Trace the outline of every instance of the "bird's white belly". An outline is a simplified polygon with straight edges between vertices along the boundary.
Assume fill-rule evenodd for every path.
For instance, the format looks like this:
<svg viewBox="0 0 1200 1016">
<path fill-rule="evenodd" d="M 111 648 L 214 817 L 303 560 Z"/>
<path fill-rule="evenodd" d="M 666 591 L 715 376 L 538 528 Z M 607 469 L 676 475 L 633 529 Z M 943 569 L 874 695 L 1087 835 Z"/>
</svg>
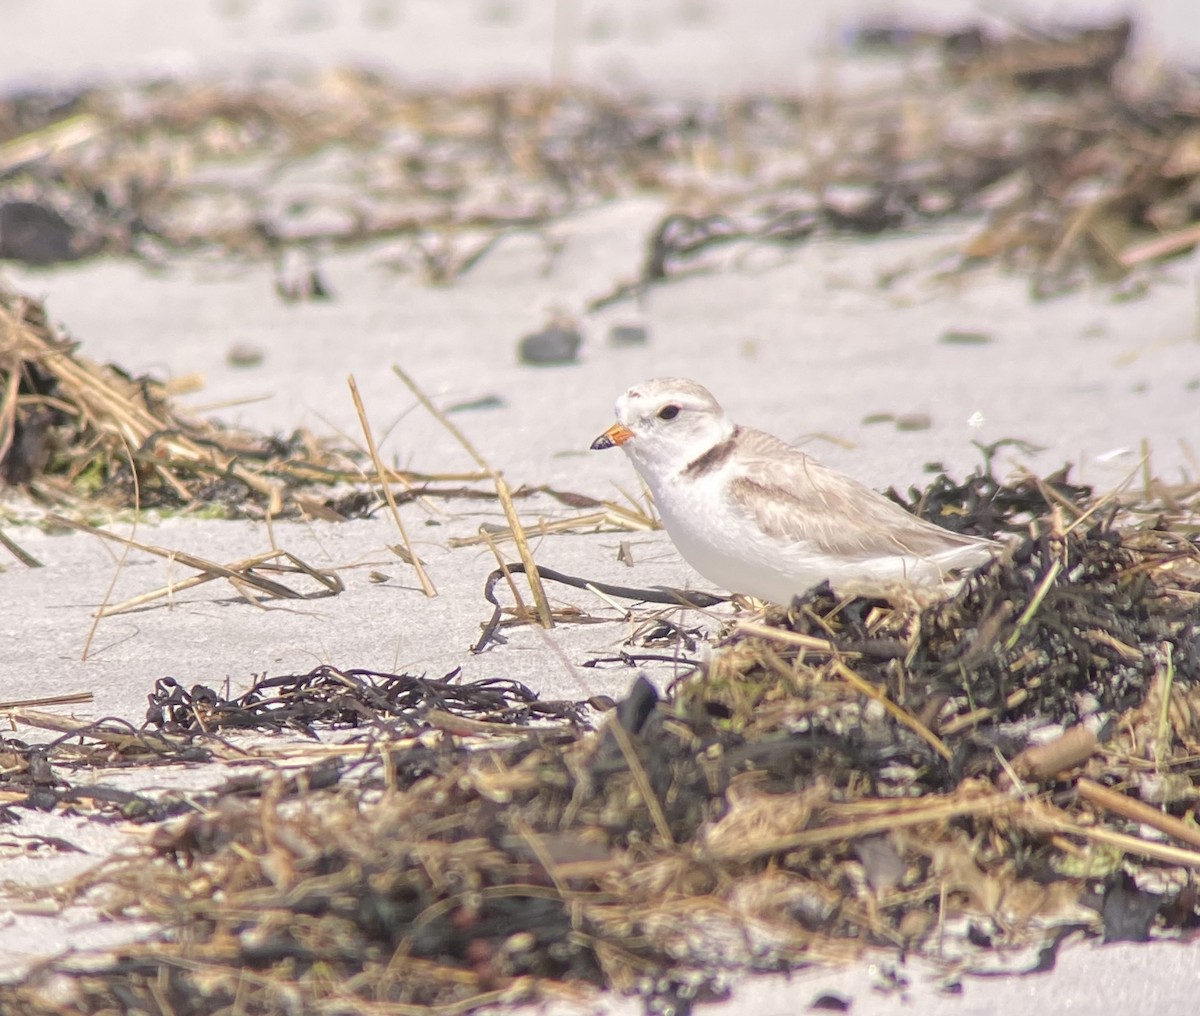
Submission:
<svg viewBox="0 0 1200 1016">
<path fill-rule="evenodd" d="M 721 491 L 706 479 L 692 483 L 687 491 L 675 487 L 655 491 L 657 507 L 670 537 L 684 559 L 706 579 L 722 589 L 744 593 L 766 600 L 788 603 L 793 595 L 803 592 L 825 579 L 818 571 L 808 573 L 791 547 L 768 538 L 750 518 L 729 510 Z"/>
</svg>

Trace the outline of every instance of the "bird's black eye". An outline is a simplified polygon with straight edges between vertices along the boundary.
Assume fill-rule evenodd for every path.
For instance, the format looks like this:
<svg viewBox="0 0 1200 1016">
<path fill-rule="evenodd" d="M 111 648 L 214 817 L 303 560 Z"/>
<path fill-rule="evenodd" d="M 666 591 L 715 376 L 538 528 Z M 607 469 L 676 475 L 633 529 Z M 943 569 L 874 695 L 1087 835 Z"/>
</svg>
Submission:
<svg viewBox="0 0 1200 1016">
<path fill-rule="evenodd" d="M 662 408 L 657 414 L 660 419 L 667 420 L 673 419 L 680 413 L 680 407 L 674 404 L 670 404 Z"/>
</svg>

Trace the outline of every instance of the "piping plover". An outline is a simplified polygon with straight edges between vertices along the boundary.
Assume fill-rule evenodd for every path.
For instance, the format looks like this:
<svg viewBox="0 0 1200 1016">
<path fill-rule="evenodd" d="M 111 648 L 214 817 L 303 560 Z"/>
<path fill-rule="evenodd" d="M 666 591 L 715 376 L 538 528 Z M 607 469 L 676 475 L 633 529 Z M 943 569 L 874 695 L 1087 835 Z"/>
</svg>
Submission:
<svg viewBox="0 0 1200 1016">
<path fill-rule="evenodd" d="M 770 435 L 733 423 L 707 389 L 687 379 L 661 378 L 631 387 L 616 403 L 617 422 L 592 443 L 593 450 L 621 446 L 651 490 L 666 530 L 683 557 L 705 578 L 723 588 L 784 605 L 826 579 L 840 592 L 871 590 L 897 583 L 946 588 L 958 572 L 981 564 L 1001 546 L 996 542 L 952 532 L 918 518 L 883 496 Z"/>
</svg>

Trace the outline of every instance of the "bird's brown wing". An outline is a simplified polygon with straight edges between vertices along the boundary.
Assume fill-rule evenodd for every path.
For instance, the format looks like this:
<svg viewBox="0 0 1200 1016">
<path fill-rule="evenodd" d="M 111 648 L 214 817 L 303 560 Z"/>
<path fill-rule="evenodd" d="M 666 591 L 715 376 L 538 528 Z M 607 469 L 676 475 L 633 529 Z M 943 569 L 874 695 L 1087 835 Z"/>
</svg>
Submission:
<svg viewBox="0 0 1200 1016">
<path fill-rule="evenodd" d="M 982 550 L 994 545 L 990 541 L 955 533 L 915 517 L 889 499 L 847 476 L 823 465 L 802 452 L 765 433 L 743 428 L 739 435 L 738 468 L 728 495 L 771 537 L 787 543 L 807 543 L 832 556 L 861 560 L 899 554 L 925 560 L 973 546 Z"/>
</svg>

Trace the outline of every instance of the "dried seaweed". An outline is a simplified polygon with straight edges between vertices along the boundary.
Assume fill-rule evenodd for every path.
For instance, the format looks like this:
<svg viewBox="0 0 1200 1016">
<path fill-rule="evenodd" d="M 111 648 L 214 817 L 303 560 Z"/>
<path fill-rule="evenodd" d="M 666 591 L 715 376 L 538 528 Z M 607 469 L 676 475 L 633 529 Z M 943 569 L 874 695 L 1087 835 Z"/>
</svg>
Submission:
<svg viewBox="0 0 1200 1016">
<path fill-rule="evenodd" d="M 907 499 L 891 489 L 887 495 L 905 508 L 922 517 L 952 531 L 990 537 L 1002 532 L 1025 534 L 1031 521 L 1039 519 L 1057 505 L 1075 505 L 1082 514 L 1094 491 L 1088 486 L 1069 481 L 1070 468 L 1066 466 L 1043 478 L 1028 474 L 1004 481 L 996 477 L 993 467 L 996 454 L 1004 447 L 1021 443 L 1009 438 L 984 446 L 978 445 L 983 461 L 961 484 L 942 471 L 924 489 L 910 488 Z M 1032 450 L 1027 446 L 1021 446 L 1022 451 Z"/>
<path fill-rule="evenodd" d="M 540 578 L 579 588 L 592 590 L 605 596 L 684 606 L 707 607 L 724 601 L 724 597 L 707 593 L 668 588 L 642 589 L 622 586 L 571 576 L 553 569 L 539 567 Z M 472 648 L 472 652 L 481 653 L 494 644 L 501 644 L 505 641 L 499 630 L 504 624 L 503 618 L 505 611 L 497 598 L 495 589 L 501 579 L 526 572 L 525 563 L 506 563 L 491 573 L 485 581 L 484 598 L 495 607 L 490 619 L 482 624 L 480 637 Z M 519 605 L 509 611 L 514 615 L 509 624 L 522 624 L 529 620 L 527 613 Z M 573 607 L 570 613 L 561 612 L 561 616 L 578 622 L 581 618 Z"/>
<path fill-rule="evenodd" d="M 187 691 L 172 678 L 160 678 L 149 698 L 147 725 L 173 735 L 204 733 L 233 729 L 294 730 L 315 737 L 315 726 L 333 729 L 379 723 L 391 719 L 403 720 L 409 730 L 425 727 L 431 710 L 457 717 L 467 717 L 493 724 L 527 724 L 536 719 L 553 719 L 581 725 L 583 716 L 577 703 L 541 700 L 529 687 L 512 680 L 496 678 L 469 682 L 456 681 L 457 671 L 438 679 L 420 676 L 387 674 L 359 668 L 344 669 L 323 665 L 306 674 L 259 677 L 244 694 L 229 700 L 208 686 L 196 685 Z"/>
<path fill-rule="evenodd" d="M 813 686 L 822 706 L 801 728 L 841 743 L 839 762 L 822 771 L 837 782 L 857 779 L 865 758 L 887 756 L 894 776 L 872 775 L 876 792 L 910 793 L 915 781 L 926 790 L 947 791 L 968 772 L 999 778 L 1004 762 L 1023 746 L 1017 734 L 1023 721 L 1070 726 L 1100 716 L 1115 716 L 1143 701 L 1171 658 L 1171 666 L 1190 683 L 1200 679 L 1200 629 L 1195 608 L 1200 601 L 1200 551 L 1170 534 L 1120 532 L 1096 526 L 1088 531 L 1025 539 L 971 577 L 958 595 L 945 603 L 897 608 L 882 601 L 839 601 L 824 589 L 759 625 L 741 625 L 722 644 L 728 651 L 710 680 L 704 703 L 756 724 L 790 722 L 787 710 L 815 711 L 815 704 L 796 702 L 793 685 Z M 864 723 L 861 691 L 846 682 L 847 670 L 878 689 L 946 746 L 945 754 L 901 724 Z M 755 714 L 750 713 L 777 697 L 781 713 Z"/>
<path fill-rule="evenodd" d="M 1200 93 L 1194 78 L 1162 73 L 1151 87 L 1129 85 L 1122 74 L 1132 25 L 1122 20 L 1073 32 L 1024 26 L 1002 38 L 975 28 L 941 36 L 896 28 L 890 35 L 931 48 L 939 59 L 886 92 L 843 96 L 752 95 L 722 104 L 613 97 L 580 89 L 414 90 L 377 74 L 346 70 L 312 81 L 192 82 L 0 102 L 0 170 L 14 199 L 59 222 L 66 239 L 28 256 L 134 253 L 157 261 L 173 252 L 212 249 L 243 256 L 308 257 L 317 241 L 348 244 L 381 237 L 399 239 L 394 265 L 445 285 L 472 264 L 507 229 L 545 223 L 631 189 L 689 195 L 666 215 L 648 243 L 643 263 L 620 274 L 636 280 L 592 297 L 594 307 L 683 272 L 702 269 L 715 252 L 736 242 L 791 244 L 828 232 L 876 233 L 965 214 L 987 218 L 963 249 L 962 265 L 995 258 L 1031 274 L 1037 292 L 1051 295 L 1097 274 L 1107 278 L 1195 247 Z M 329 184 L 317 191 L 286 173 L 290 165 L 320 165 Z"/>
<path fill-rule="evenodd" d="M 1200 861 L 1194 818 L 1200 770 L 1200 570 L 1195 490 L 1101 514 L 1063 479 L 992 486 L 980 476 L 958 486 L 941 478 L 921 499 L 936 514 L 956 501 L 976 505 L 978 519 L 1038 514 L 1025 535 L 946 602 L 837 601 L 823 590 L 759 620 L 737 618 L 704 663 L 662 700 L 643 678 L 593 732 L 572 704 L 544 704 L 510 681 L 476 685 L 330 668 L 261 681 L 238 701 L 160 680 L 144 735 L 203 745 L 213 729 L 360 727 L 378 742 L 369 753 L 356 746 L 354 779 L 328 756 L 270 780 L 239 778 L 207 796 L 205 811 L 162 822 L 137 862 L 112 865 L 85 885 L 113 918 L 152 919 L 164 935 L 82 968 L 59 963 L 0 994 L 7 1012 L 99 1012 L 114 1008 L 201 1014 L 235 1004 L 249 1014 L 332 1007 L 350 1012 L 424 1005 L 458 1013 L 490 1004 L 571 997 L 585 984 L 641 994 L 655 1007 L 721 992 L 731 970 L 785 968 L 897 948 L 938 960 L 952 940 L 955 971 L 1030 946 L 1041 950 L 1034 968 L 1046 969 L 1068 928 L 1113 940 L 1177 934 L 1200 923 L 1194 880 Z M 1037 511 L 1036 498 L 1059 503 L 1076 521 Z M 548 713 L 561 722 L 548 731 L 521 725 Z"/>
<path fill-rule="evenodd" d="M 433 728 L 464 736 L 501 733 L 538 724 L 539 736 L 548 738 L 588 728 L 586 703 L 543 700 L 521 682 L 496 678 L 462 683 L 454 672 L 439 679 L 323 665 L 308 673 L 256 678 L 247 692 L 231 699 L 202 684 L 186 689 L 171 677 L 160 678 L 148 696 L 147 720 L 140 730 L 117 718 L 85 723 L 35 709 L 54 700 L 1 703 L 7 717 L 24 725 L 60 732 L 61 736 L 45 744 L 28 744 L 16 739 L 0 739 L 0 802 L 46 811 L 67 803 L 115 813 L 128 821 L 153 822 L 193 810 L 197 801 L 230 793 L 246 796 L 247 783 L 236 778 L 211 794 L 195 793 L 186 799 L 158 799 L 93 782 L 76 787 L 66 774 L 83 769 L 108 769 L 118 762 L 165 765 L 280 757 L 278 751 L 261 753 L 251 746 L 233 746 L 222 739 L 232 733 L 296 731 L 316 740 L 318 730 L 361 730 L 380 751 L 412 749 L 415 734 Z M 336 784 L 342 776 L 344 759 L 363 756 L 363 738 L 352 735 L 303 775 L 292 778 L 287 797 Z M 248 784 L 261 794 L 263 786 L 255 775 Z"/>
<path fill-rule="evenodd" d="M 100 366 L 79 355 L 75 344 L 57 332 L 38 301 L 0 288 L 0 481 L 24 486 L 44 501 L 54 503 L 140 507 L 198 508 L 215 505 L 231 516 L 293 515 L 308 511 L 339 518 L 346 494 L 335 499 L 323 492 L 337 483 L 362 483 L 361 454 L 336 448 L 301 431 L 285 438 L 229 429 L 214 421 L 193 419 L 175 410 L 165 386 L 149 377 L 133 378 L 116 366 Z M 475 474 L 424 475 L 386 470 L 383 480 L 402 484 L 426 496 L 457 496 L 457 488 L 421 490 L 429 480 L 474 480 Z"/>
</svg>

